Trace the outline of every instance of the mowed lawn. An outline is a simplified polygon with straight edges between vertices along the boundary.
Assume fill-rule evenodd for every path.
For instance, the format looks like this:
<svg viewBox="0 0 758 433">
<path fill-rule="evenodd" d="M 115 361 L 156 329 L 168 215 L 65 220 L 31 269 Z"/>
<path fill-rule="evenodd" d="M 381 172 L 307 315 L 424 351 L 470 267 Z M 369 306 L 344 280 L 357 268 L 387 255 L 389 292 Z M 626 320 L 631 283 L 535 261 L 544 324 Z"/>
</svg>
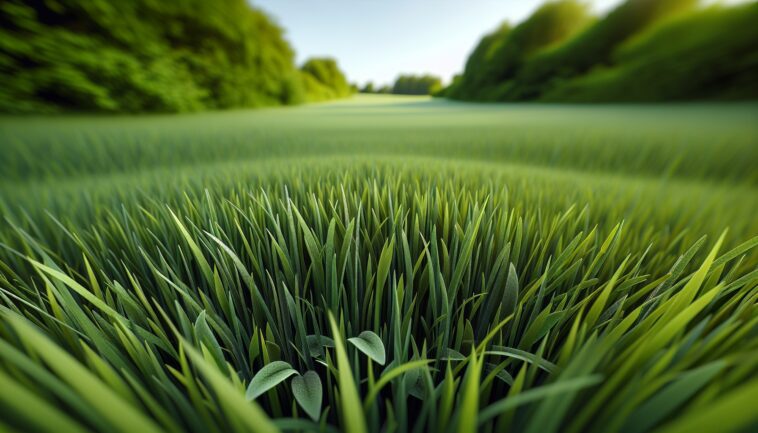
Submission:
<svg viewBox="0 0 758 433">
<path fill-rule="evenodd" d="M 361 96 L 344 101 L 289 108 L 180 115 L 0 117 L 0 385 L 16 393 L 0 393 L 2 407 L 14 409 L 14 422 L 34 430 L 61 424 L 73 430 L 209 431 L 286 430 L 512 431 L 551 432 L 738 431 L 757 425 L 753 405 L 758 392 L 758 310 L 758 104 L 615 105 L 471 104 L 417 97 Z M 126 427 L 123 413 L 135 421 Z"/>
</svg>

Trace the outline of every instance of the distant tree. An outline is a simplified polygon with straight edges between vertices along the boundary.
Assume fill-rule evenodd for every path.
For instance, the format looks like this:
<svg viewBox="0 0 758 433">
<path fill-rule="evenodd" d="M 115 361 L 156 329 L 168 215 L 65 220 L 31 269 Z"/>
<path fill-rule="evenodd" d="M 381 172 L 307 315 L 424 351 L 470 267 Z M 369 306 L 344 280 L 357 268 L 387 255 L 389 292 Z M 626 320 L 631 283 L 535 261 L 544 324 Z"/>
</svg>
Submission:
<svg viewBox="0 0 758 433">
<path fill-rule="evenodd" d="M 467 60 L 465 67 L 464 73 L 459 76 L 459 79 L 453 81 L 449 87 L 445 90 L 446 96 L 456 99 L 482 99 L 482 97 L 492 85 L 489 81 L 488 77 L 490 76 L 489 69 L 494 67 L 491 61 L 492 54 L 497 47 L 506 41 L 512 28 L 509 23 L 505 22 L 499 26 L 497 30 L 483 37 Z"/>
<path fill-rule="evenodd" d="M 412 95 L 430 95 L 439 91 L 442 87 L 441 79 L 438 77 L 426 74 L 428 75 L 401 75 L 396 79 L 391 93 L 397 94 Z"/>
<path fill-rule="evenodd" d="M 462 79 L 462 74 L 455 74 L 452 78 L 451 82 L 447 87 L 442 87 L 437 91 L 431 94 L 436 97 L 449 97 L 450 93 L 458 86 L 459 86 Z"/>
<path fill-rule="evenodd" d="M 345 76 L 338 66 L 336 60 L 329 58 L 311 58 L 303 64 L 301 68 L 305 89 L 306 99 L 313 101 L 319 101 L 345 97 L 351 95 L 353 92 Z"/>
<path fill-rule="evenodd" d="M 698 0 L 626 0 L 601 19 L 591 17 L 586 3 L 578 0 L 559 0 L 546 3 L 536 10 L 528 19 L 514 27 L 504 24 L 495 31 L 482 39 L 467 60 L 463 75 L 443 92 L 446 96 L 456 99 L 490 101 L 530 100 L 543 98 L 558 100 L 569 95 L 589 94 L 585 91 L 601 81 L 597 80 L 578 82 L 586 74 L 601 76 L 592 72 L 596 69 L 607 68 L 617 61 L 616 54 L 626 42 L 639 37 L 658 23 L 663 23 L 691 10 L 698 4 Z M 707 32 L 711 29 L 704 27 L 692 33 Z M 602 80 L 607 83 L 612 78 L 607 73 Z M 679 40 L 692 39 L 684 33 Z M 687 62 L 685 53 L 681 52 L 683 64 Z M 570 83 L 573 90 L 565 90 Z"/>
<path fill-rule="evenodd" d="M 450 89 L 450 96 L 462 99 L 473 99 L 486 100 L 499 99 L 502 85 L 513 78 L 532 54 L 545 49 L 565 40 L 587 26 L 592 18 L 587 4 L 576 0 L 560 0 L 546 3 L 540 7 L 525 21 L 514 27 L 505 22 L 493 33 L 484 37 L 467 61 L 464 74 L 457 84 Z"/>
<path fill-rule="evenodd" d="M 0 9 L 0 111 L 27 112 L 45 112 L 65 110 L 127 112 L 152 111 L 189 111 L 211 108 L 289 104 L 302 100 L 302 83 L 293 61 L 293 51 L 283 37 L 281 29 L 261 11 L 250 6 L 246 0 L 178 0 L 167 2 L 148 0 L 111 1 L 105 0 L 63 0 L 49 1 L 1 0 Z"/>
<path fill-rule="evenodd" d="M 388 85 L 383 85 L 383 86 L 379 88 L 376 92 L 376 93 L 381 94 L 389 94 L 393 93 L 393 89 L 392 86 Z"/>
<path fill-rule="evenodd" d="M 731 7 L 714 6 L 662 22 L 623 44 L 614 53 L 609 66 L 595 69 L 555 86 L 541 98 L 553 101 L 603 102 L 616 101 L 665 101 L 687 99 L 758 99 L 758 57 L 757 53 L 758 29 L 758 2 Z"/>
<path fill-rule="evenodd" d="M 700 0 L 626 0 L 604 17 L 555 48 L 535 54 L 519 72 L 514 81 L 501 95 L 499 99 L 516 100 L 533 99 L 538 98 L 564 83 L 568 79 L 584 74 L 596 67 L 610 63 L 614 52 L 622 44 L 634 36 L 638 35 L 656 23 L 685 12 L 692 11 L 698 4 Z"/>
<path fill-rule="evenodd" d="M 373 82 L 369 81 L 364 86 L 360 91 L 362 93 L 366 93 L 370 94 L 371 93 L 375 93 L 374 85 Z"/>
</svg>

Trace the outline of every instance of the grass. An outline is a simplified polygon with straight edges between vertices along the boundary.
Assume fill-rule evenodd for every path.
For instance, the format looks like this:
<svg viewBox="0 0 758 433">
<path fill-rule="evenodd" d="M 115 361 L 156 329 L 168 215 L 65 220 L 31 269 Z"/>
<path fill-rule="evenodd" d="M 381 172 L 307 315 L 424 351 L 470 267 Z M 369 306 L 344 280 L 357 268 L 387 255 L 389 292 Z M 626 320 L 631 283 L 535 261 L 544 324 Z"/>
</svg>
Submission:
<svg viewBox="0 0 758 433">
<path fill-rule="evenodd" d="M 0 120 L 1 169 L 0 204 L 6 225 L 0 229 L 0 383 L 0 429 L 23 431 L 386 431 L 671 432 L 703 430 L 747 431 L 758 426 L 753 404 L 758 395 L 758 253 L 755 106 L 483 106 L 391 97 L 263 111 L 124 118 L 8 118 Z"/>
</svg>

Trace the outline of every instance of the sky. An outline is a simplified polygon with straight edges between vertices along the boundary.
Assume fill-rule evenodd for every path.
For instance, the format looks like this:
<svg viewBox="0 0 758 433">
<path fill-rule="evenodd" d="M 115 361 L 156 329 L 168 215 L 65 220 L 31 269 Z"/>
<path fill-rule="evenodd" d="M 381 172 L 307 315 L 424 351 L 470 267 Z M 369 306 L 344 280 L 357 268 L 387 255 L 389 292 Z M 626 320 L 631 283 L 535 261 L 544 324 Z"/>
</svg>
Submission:
<svg viewBox="0 0 758 433">
<path fill-rule="evenodd" d="M 454 74 L 461 72 L 468 56 L 482 35 L 494 29 L 505 20 L 516 24 L 525 18 L 546 0 L 250 0 L 252 4 L 264 10 L 285 29 L 287 38 L 294 47 L 299 65 L 311 56 L 328 56 L 336 58 L 350 81 L 362 85 L 369 81 L 379 85 L 392 83 L 399 73 L 433 73 L 448 82 Z M 599 15 L 612 9 L 620 0 L 589 0 L 593 8 Z"/>
</svg>

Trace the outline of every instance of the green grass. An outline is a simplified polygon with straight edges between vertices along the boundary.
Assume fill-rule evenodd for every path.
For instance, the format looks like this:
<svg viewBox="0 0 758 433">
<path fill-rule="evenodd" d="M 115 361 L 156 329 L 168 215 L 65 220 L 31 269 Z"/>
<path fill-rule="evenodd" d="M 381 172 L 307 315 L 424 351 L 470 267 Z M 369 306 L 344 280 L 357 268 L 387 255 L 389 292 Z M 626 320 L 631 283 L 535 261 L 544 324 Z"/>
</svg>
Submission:
<svg viewBox="0 0 758 433">
<path fill-rule="evenodd" d="M 13 181 L 141 171 L 146 169 L 184 167 L 225 161 L 256 160 L 266 157 L 358 155 L 429 156 L 471 160 L 502 161 L 575 170 L 649 176 L 662 175 L 720 181 L 747 181 L 758 184 L 753 162 L 757 159 L 755 118 L 758 112 L 757 104 L 626 105 L 619 106 L 468 104 L 429 99 L 425 97 L 359 96 L 347 102 L 310 105 L 305 107 L 168 116 L 32 118 L 0 118 L 0 138 L 4 152 L 0 165 L 5 181 Z"/>
<path fill-rule="evenodd" d="M 580 106 L 458 104 L 418 98 L 376 97 L 289 109 L 124 118 L 5 118 L 0 120 L 0 206 L 5 222 L 0 235 L 0 387 L 0 428 L 22 431 L 447 431 L 608 432 L 747 431 L 758 426 L 753 404 L 758 396 L 758 257 L 756 105 Z"/>
</svg>

